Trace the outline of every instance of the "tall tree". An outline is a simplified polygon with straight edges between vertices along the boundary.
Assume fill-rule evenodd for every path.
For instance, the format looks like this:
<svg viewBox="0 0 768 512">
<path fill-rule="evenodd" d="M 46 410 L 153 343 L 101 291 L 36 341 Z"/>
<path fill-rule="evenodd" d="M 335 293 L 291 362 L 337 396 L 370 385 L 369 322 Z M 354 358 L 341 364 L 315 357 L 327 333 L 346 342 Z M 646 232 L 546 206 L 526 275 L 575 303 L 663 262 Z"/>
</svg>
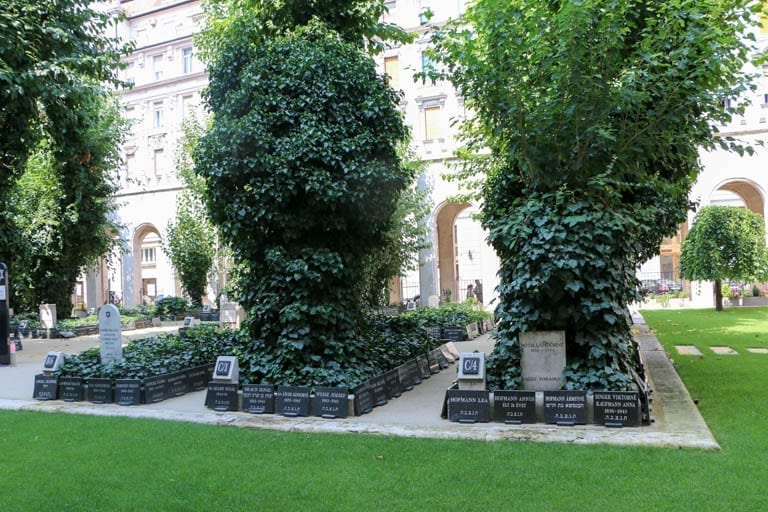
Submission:
<svg viewBox="0 0 768 512">
<path fill-rule="evenodd" d="M 266 344 L 272 363 L 263 370 L 263 377 L 270 382 L 301 382 L 321 384 L 351 384 L 367 372 L 365 335 L 370 261 L 386 244 L 398 198 L 414 176 L 398 157 L 398 146 L 407 136 L 398 108 L 399 98 L 377 71 L 373 59 L 362 50 L 361 42 L 373 34 L 368 10 L 362 9 L 363 16 L 335 17 L 355 6 L 382 6 L 382 1 L 345 1 L 339 2 L 234 2 L 236 17 L 229 6 L 223 23 L 213 19 L 213 32 L 206 32 L 203 45 L 208 47 L 210 84 L 205 97 L 213 113 L 212 127 L 200 140 L 195 155 L 195 171 L 208 181 L 206 200 L 209 212 L 231 250 L 240 276 L 240 301 L 250 313 L 249 326 L 252 336 Z M 279 5 L 304 5 L 312 14 L 285 14 Z"/>
<path fill-rule="evenodd" d="M 107 136 L 96 128 L 106 129 L 111 138 L 113 131 L 101 121 L 117 118 L 101 111 L 108 92 L 104 87 L 117 82 L 120 55 L 129 48 L 105 35 L 114 19 L 111 15 L 94 10 L 88 0 L 60 0 L 45 2 L 26 0 L 7 0 L 0 10 L 0 260 L 8 262 L 15 276 L 17 258 L 24 251 L 22 227 L 15 223 L 7 206 L 16 182 L 25 171 L 28 157 L 42 148 L 50 153 L 50 159 L 44 158 L 37 162 L 49 162 L 55 172 L 55 180 L 60 186 L 60 212 L 65 223 L 56 225 L 61 246 L 58 259 L 53 266 L 44 265 L 46 275 L 57 275 L 70 280 L 68 287 L 71 292 L 75 277 L 69 269 L 86 265 L 93 257 L 89 237 L 98 235 L 107 222 L 105 205 L 111 191 L 105 177 L 105 166 L 115 165 L 114 152 L 104 144 Z M 63 305 L 63 291 L 50 292 L 43 300 Z"/>
<path fill-rule="evenodd" d="M 462 23 L 435 36 L 436 56 L 474 114 L 463 132 L 470 147 L 482 157 L 471 161 L 485 177 L 483 223 L 502 262 L 500 273 L 499 341 L 488 365 L 491 386 L 520 387 L 519 334 L 535 330 L 565 330 L 568 356 L 567 387 L 628 387 L 630 367 L 635 364 L 626 306 L 637 294 L 636 266 L 656 252 L 663 236 L 672 234 L 690 207 L 688 192 L 699 171 L 698 149 L 729 145 L 729 141 L 715 137 L 712 126 L 731 118 L 722 105 L 723 98 L 735 96 L 749 87 L 743 68 L 750 55 L 750 31 L 755 25 L 758 3 L 745 0 L 510 0 L 477 0 L 468 8 Z"/>
<path fill-rule="evenodd" d="M 88 104 L 83 97 L 78 98 L 78 110 L 61 123 L 64 132 L 58 137 L 46 136 L 28 161 L 24 172 L 11 193 L 8 204 L 11 219 L 19 229 L 18 250 L 14 263 L 14 304 L 17 310 L 35 310 L 40 303 L 55 303 L 62 315 L 70 310 L 74 283 L 78 275 L 101 256 L 109 253 L 119 243 L 114 234 L 119 231 L 114 219 L 112 196 L 115 191 L 114 174 L 119 164 L 118 145 L 122 137 L 122 124 L 116 102 L 94 91 Z"/>
<path fill-rule="evenodd" d="M 761 215 L 743 208 L 723 206 L 705 206 L 698 213 L 691 229 L 682 245 L 680 260 L 681 276 L 691 280 L 711 280 L 715 282 L 716 310 L 723 311 L 722 280 L 740 280 L 751 281 L 768 279 L 768 253 L 765 236 L 765 222 Z"/>
<path fill-rule="evenodd" d="M 185 187 L 179 194 L 177 198 L 176 218 L 169 223 L 163 249 L 170 259 L 178 274 L 183 287 L 195 305 L 201 305 L 208 282 L 208 277 L 216 259 L 217 235 L 216 230 L 209 220 L 203 203 L 206 185 L 205 180 L 193 172 L 192 153 L 203 131 L 202 125 L 193 118 L 185 120 L 182 127 L 184 134 L 176 154 L 176 168 L 178 176 Z"/>
</svg>

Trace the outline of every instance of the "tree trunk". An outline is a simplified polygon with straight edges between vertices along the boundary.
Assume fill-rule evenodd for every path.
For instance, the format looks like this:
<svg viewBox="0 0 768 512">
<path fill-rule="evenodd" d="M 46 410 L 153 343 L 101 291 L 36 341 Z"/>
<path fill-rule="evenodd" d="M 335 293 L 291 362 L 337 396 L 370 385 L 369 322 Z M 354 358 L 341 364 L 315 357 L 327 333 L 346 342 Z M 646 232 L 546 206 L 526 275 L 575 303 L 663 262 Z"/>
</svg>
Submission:
<svg viewBox="0 0 768 512">
<path fill-rule="evenodd" d="M 715 301 L 716 311 L 723 311 L 723 302 L 722 287 L 721 280 L 715 280 Z"/>
</svg>

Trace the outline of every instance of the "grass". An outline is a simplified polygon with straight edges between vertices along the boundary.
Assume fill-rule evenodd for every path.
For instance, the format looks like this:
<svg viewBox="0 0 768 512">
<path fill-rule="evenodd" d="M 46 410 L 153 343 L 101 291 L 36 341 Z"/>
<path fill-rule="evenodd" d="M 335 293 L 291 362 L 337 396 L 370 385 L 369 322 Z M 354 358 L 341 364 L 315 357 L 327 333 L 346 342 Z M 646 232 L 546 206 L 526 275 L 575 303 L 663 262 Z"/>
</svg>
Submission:
<svg viewBox="0 0 768 512">
<path fill-rule="evenodd" d="M 382 436 L 297 434 L 146 420 L 0 411 L 0 480 L 3 484 L 0 507 L 3 512 L 51 509 L 59 511 L 232 510 L 355 510 L 477 510 L 566 511 L 570 510 L 753 511 L 768 509 L 763 495 L 768 473 L 767 419 L 768 415 L 768 355 L 745 354 L 740 348 L 759 345 L 768 335 L 768 311 L 743 309 L 716 314 L 712 311 L 653 311 L 646 314 L 669 352 L 674 344 L 694 344 L 705 350 L 704 358 L 674 357 L 681 373 L 723 449 L 708 451 L 655 448 L 406 439 Z M 716 356 L 707 350 L 708 344 L 734 346 L 740 356 Z"/>
</svg>

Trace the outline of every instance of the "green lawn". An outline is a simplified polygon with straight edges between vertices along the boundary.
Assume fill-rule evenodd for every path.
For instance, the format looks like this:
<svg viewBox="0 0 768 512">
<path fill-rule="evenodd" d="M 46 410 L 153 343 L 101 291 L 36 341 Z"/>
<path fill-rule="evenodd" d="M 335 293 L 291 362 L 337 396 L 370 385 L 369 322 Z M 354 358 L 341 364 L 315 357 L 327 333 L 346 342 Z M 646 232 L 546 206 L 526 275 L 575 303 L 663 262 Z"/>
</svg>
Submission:
<svg viewBox="0 0 768 512">
<path fill-rule="evenodd" d="M 765 492 L 768 472 L 768 355 L 754 355 L 740 349 L 753 346 L 768 346 L 768 310 L 741 310 L 716 314 L 712 311 L 652 311 L 646 315 L 669 351 L 674 343 L 694 344 L 705 350 L 704 358 L 674 357 L 679 370 L 722 446 L 721 451 L 499 442 L 495 443 L 409 439 L 362 435 L 325 435 L 284 433 L 155 421 L 0 411 L 0 511 L 63 510 L 145 511 L 166 510 L 214 511 L 413 510 L 538 510 L 767 511 Z M 739 356 L 714 356 L 706 346 L 726 344 L 741 352 Z"/>
</svg>

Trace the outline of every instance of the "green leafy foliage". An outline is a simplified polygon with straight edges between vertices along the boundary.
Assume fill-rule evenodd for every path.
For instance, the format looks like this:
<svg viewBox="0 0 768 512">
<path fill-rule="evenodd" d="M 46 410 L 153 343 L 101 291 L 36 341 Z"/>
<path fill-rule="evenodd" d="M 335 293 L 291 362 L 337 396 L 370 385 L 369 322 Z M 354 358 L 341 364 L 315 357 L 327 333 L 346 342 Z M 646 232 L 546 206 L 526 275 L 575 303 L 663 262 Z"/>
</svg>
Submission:
<svg viewBox="0 0 768 512">
<path fill-rule="evenodd" d="M 191 154 L 202 132 L 202 127 L 194 120 L 185 120 L 183 126 L 184 136 L 180 144 L 176 160 L 177 172 L 185 187 L 177 197 L 176 218 L 169 223 L 163 245 L 163 250 L 170 259 L 178 274 L 184 290 L 190 297 L 194 305 L 200 306 L 205 295 L 209 272 L 213 267 L 216 256 L 216 230 L 208 219 L 203 201 L 206 182 L 192 172 Z"/>
<path fill-rule="evenodd" d="M 716 310 L 722 311 L 722 288 L 721 281 L 728 280 L 743 281 L 768 280 L 768 250 L 765 244 L 765 223 L 761 215 L 746 209 L 726 206 L 704 206 L 698 213 L 691 229 L 682 245 L 680 258 L 681 276 L 693 280 L 712 280 L 716 282 Z"/>
<path fill-rule="evenodd" d="M 173 318 L 186 312 L 190 308 L 185 298 L 169 296 L 168 297 L 164 297 L 156 302 L 154 312 L 155 316 L 162 318 Z"/>
<path fill-rule="evenodd" d="M 69 280 L 67 293 L 71 292 L 74 279 L 70 269 L 88 264 L 95 245 L 105 246 L 100 235 L 104 226 L 103 206 L 111 191 L 105 178 L 106 169 L 114 168 L 113 132 L 105 121 L 110 115 L 104 115 L 105 84 L 116 84 L 120 55 L 129 48 L 106 36 L 114 19 L 110 14 L 94 10 L 86 0 L 62 0 L 54 3 L 23 0 L 7 0 L 0 11 L 0 204 L 0 261 L 7 262 L 12 273 L 17 274 L 17 259 L 30 256 L 31 247 L 26 244 L 25 222 L 14 217 L 14 210 L 7 208 L 15 184 L 25 171 L 28 158 L 41 148 L 40 140 L 48 141 L 51 165 L 57 174 L 60 196 L 55 229 L 63 231 L 59 241 L 54 241 L 55 235 L 47 236 L 52 244 L 59 243 L 61 248 L 46 247 L 51 252 L 56 251 L 57 256 L 50 261 L 37 263 L 46 279 Z M 65 306 L 63 286 L 57 284 L 35 297 L 35 307 L 41 300 Z M 21 264 L 28 272 L 32 263 L 26 261 Z M 17 299 L 28 300 L 23 292 Z M 85 241 L 84 255 L 80 248 Z"/>
<path fill-rule="evenodd" d="M 463 20 L 434 34 L 434 57 L 444 64 L 430 75 L 452 80 L 474 117 L 461 128 L 470 157 L 462 174 L 480 184 L 485 203 L 481 219 L 501 260 L 499 295 L 499 341 L 489 361 L 490 386 L 520 388 L 518 336 L 528 330 L 566 330 L 569 386 L 612 389 L 628 386 L 636 361 L 625 308 L 636 296 L 635 267 L 656 253 L 663 237 L 673 234 L 691 206 L 687 195 L 699 171 L 698 148 L 728 147 L 746 149 L 714 136 L 711 125 L 729 120 L 732 112 L 722 108 L 722 99 L 753 87 L 742 71 L 751 54 L 750 35 L 759 5 L 743 0 L 718 2 L 606 0 L 544 2 L 533 0 L 478 0 L 469 7 Z"/>
<path fill-rule="evenodd" d="M 418 325 L 422 327 L 441 326 L 464 326 L 490 318 L 493 315 L 488 311 L 482 309 L 476 308 L 476 302 L 471 301 L 467 301 L 462 303 L 445 303 L 436 308 L 424 308 L 414 311 L 404 313 L 399 316 L 405 319 L 412 319 L 416 321 Z"/>
<path fill-rule="evenodd" d="M 399 98 L 376 71 L 375 63 L 360 48 L 315 22 L 283 35 L 261 30 L 257 11 L 252 25 L 233 20 L 225 40 L 217 40 L 210 68 L 210 85 L 205 97 L 214 114 L 212 126 L 199 142 L 195 154 L 195 171 L 207 181 L 205 197 L 209 214 L 231 251 L 238 273 L 239 301 L 249 313 L 249 327 L 255 350 L 268 352 L 264 378 L 274 383 L 296 378 L 298 382 L 349 382 L 354 376 L 343 377 L 342 372 L 364 371 L 368 348 L 362 334 L 366 328 L 368 301 L 380 277 L 371 271 L 371 263 L 386 245 L 398 199 L 413 178 L 413 171 L 401 163 L 397 148 L 407 135 L 397 106 Z"/>
</svg>

